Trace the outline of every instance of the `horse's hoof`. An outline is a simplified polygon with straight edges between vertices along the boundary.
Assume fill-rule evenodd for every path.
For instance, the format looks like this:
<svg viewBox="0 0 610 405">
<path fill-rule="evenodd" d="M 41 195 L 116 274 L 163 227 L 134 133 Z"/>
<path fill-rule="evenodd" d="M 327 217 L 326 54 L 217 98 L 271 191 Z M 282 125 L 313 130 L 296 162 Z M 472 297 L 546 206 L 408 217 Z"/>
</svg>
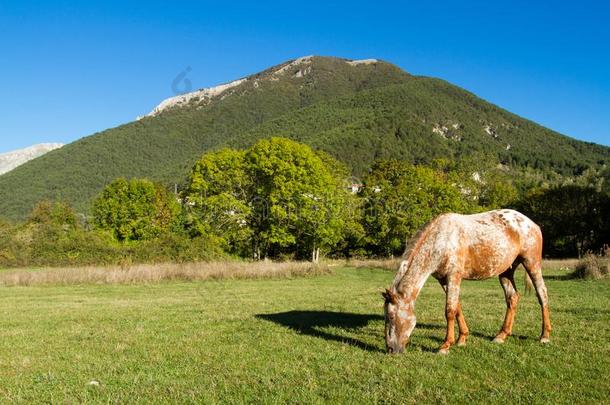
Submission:
<svg viewBox="0 0 610 405">
<path fill-rule="evenodd" d="M 505 343 L 505 339 L 500 337 L 495 337 L 492 342 L 497 344 L 501 344 Z"/>
<path fill-rule="evenodd" d="M 461 347 L 466 346 L 466 341 L 458 341 L 456 344 L 456 346 Z"/>
<path fill-rule="evenodd" d="M 449 349 L 447 348 L 442 348 L 438 350 L 438 354 L 443 355 L 448 355 L 449 353 Z"/>
<path fill-rule="evenodd" d="M 540 338 L 540 343 L 545 344 L 546 344 L 550 343 L 550 339 L 548 338 Z"/>
</svg>

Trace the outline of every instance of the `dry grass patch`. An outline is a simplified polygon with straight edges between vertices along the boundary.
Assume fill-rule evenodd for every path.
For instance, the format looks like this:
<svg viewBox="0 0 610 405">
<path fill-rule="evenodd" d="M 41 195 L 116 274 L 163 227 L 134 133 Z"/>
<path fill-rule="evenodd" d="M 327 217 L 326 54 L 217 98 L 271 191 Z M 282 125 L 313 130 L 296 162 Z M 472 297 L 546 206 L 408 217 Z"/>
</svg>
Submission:
<svg viewBox="0 0 610 405">
<path fill-rule="evenodd" d="M 377 268 L 396 272 L 402 258 L 398 257 L 397 258 L 377 259 L 350 259 L 345 262 L 346 267 L 363 268 Z"/>
<path fill-rule="evenodd" d="M 576 278 L 587 279 L 594 279 L 596 280 L 608 277 L 610 274 L 610 250 L 607 249 L 604 254 L 598 255 L 591 253 L 584 255 L 582 259 L 578 261 L 572 276 Z"/>
<path fill-rule="evenodd" d="M 574 271 L 580 259 L 572 258 L 574 259 L 544 259 L 542 264 L 543 270 L 551 270 L 570 271 Z"/>
<path fill-rule="evenodd" d="M 191 281 L 226 279 L 287 278 L 298 276 L 304 276 L 326 274 L 330 272 L 327 266 L 316 265 L 308 262 L 276 262 L 265 261 L 261 262 L 211 262 L 176 264 L 137 265 L 126 267 L 93 267 L 71 268 L 53 268 L 38 270 L 13 270 L 0 273 L 0 286 L 62 285 L 81 284 L 120 284 L 153 283 L 170 280 Z"/>
<path fill-rule="evenodd" d="M 362 268 L 375 268 L 387 270 L 395 272 L 398 268 L 399 264 L 402 259 L 400 256 L 396 258 L 378 259 L 350 259 L 342 263 L 347 267 Z M 580 262 L 579 259 L 544 259 L 542 266 L 544 271 L 562 271 L 566 272 L 566 276 L 570 272 L 575 271 Z"/>
<path fill-rule="evenodd" d="M 344 262 L 347 267 L 363 268 L 377 268 L 396 271 L 402 258 L 398 257 L 397 258 L 377 259 L 350 259 Z M 571 271 L 575 270 L 579 262 L 579 259 L 543 259 L 543 269 L 548 270 Z"/>
</svg>

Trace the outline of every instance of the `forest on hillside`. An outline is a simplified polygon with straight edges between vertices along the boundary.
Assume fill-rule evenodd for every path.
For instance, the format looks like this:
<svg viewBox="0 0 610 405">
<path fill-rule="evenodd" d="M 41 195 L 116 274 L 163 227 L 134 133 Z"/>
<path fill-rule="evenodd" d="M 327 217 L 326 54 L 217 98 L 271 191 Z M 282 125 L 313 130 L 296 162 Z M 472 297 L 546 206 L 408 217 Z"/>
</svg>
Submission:
<svg viewBox="0 0 610 405">
<path fill-rule="evenodd" d="M 406 241 L 431 219 L 445 212 L 473 213 L 500 208 L 515 208 L 526 214 L 541 226 L 544 236 L 544 255 L 548 257 L 575 257 L 590 251 L 597 252 L 610 242 L 610 169 L 587 170 L 577 178 L 555 183 L 534 181 L 535 172 L 516 177 L 504 168 L 491 165 L 482 169 L 478 161 L 435 159 L 427 165 L 417 165 L 393 159 L 382 159 L 375 162 L 369 172 L 360 178 L 353 177 L 348 167 L 327 153 L 285 138 L 261 139 L 247 149 L 222 149 L 204 154 L 191 169 L 178 195 L 173 190 L 145 178 L 118 178 L 108 184 L 92 203 L 91 216 L 78 215 L 69 204 L 61 201 L 40 201 L 26 219 L 17 223 L 0 222 L 0 267 L 112 264 L 129 264 L 139 262 L 192 261 L 228 258 L 318 261 L 320 257 L 388 257 L 402 254 Z"/>
<path fill-rule="evenodd" d="M 204 153 L 224 148 L 247 149 L 260 140 L 275 136 L 288 138 L 325 152 L 345 165 L 351 175 L 364 178 L 379 161 L 396 160 L 412 165 L 434 167 L 437 160 L 447 160 L 459 165 L 470 165 L 473 172 L 489 171 L 499 166 L 507 171 L 518 188 L 527 180 L 527 188 L 569 183 L 598 172 L 610 163 L 610 148 L 571 139 L 504 110 L 456 86 L 438 79 L 412 76 L 393 65 L 382 62 L 354 67 L 340 59 L 314 57 L 308 65 L 295 65 L 279 74 L 277 67 L 255 75 L 223 95 L 211 100 L 193 100 L 188 104 L 86 137 L 24 165 L 0 177 L 0 217 L 13 221 L 23 221 L 40 200 L 66 201 L 80 214 L 89 216 L 92 201 L 108 183 L 119 177 L 146 178 L 172 188 L 177 184 L 184 184 L 191 168 Z M 297 73 L 310 68 L 307 75 L 296 77 Z"/>
</svg>

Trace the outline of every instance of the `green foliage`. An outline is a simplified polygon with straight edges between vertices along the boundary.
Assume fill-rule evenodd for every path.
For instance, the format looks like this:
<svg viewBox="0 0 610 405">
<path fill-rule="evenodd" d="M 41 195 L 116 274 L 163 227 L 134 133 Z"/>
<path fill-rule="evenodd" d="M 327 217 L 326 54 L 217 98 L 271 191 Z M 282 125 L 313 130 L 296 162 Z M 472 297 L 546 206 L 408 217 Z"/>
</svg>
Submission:
<svg viewBox="0 0 610 405">
<path fill-rule="evenodd" d="M 286 138 L 262 138 L 246 150 L 221 149 L 204 155 L 195 163 L 181 195 L 181 203 L 161 185 L 145 179 L 117 179 L 105 187 L 93 204 L 93 231 L 84 216 L 77 215 L 69 204 L 44 201 L 34 207 L 25 223 L 14 225 L 0 222 L 0 266 L 10 267 L 35 265 L 46 266 L 127 263 L 133 262 L 206 260 L 227 254 L 252 258 L 311 258 L 316 262 L 321 252 L 332 257 L 399 255 L 404 249 L 406 240 L 430 220 L 445 212 L 468 213 L 511 206 L 519 209 L 541 225 L 545 242 L 545 255 L 571 256 L 600 248 L 610 240 L 610 229 L 606 220 L 610 215 L 610 196 L 607 192 L 607 167 L 589 168 L 575 178 L 563 178 L 564 185 L 547 186 L 558 178 L 538 177 L 536 172 L 520 171 L 523 177 L 514 180 L 515 170 L 486 161 L 486 153 L 479 152 L 461 160 L 437 158 L 430 161 L 430 167 L 393 159 L 377 161 L 364 179 L 364 187 L 356 194 L 350 192 L 353 184 L 360 185 L 361 181 L 351 176 L 349 168 L 326 152 Z"/>
<path fill-rule="evenodd" d="M 22 256 L 20 266 L 64 266 L 87 265 L 108 265 L 120 262 L 123 256 L 120 251 L 120 247 L 114 244 L 106 235 L 95 232 L 87 232 L 81 229 L 69 229 L 54 225 L 39 225 L 22 229 L 21 232 L 31 233 L 32 237 L 26 249 L 27 254 Z M 15 267 L 15 263 L 5 263 L 1 265 L 8 267 Z"/>
<path fill-rule="evenodd" d="M 29 222 L 34 224 L 49 225 L 64 226 L 75 227 L 77 224 L 76 215 L 70 205 L 66 203 L 46 201 L 40 201 L 33 209 L 29 216 Z"/>
<path fill-rule="evenodd" d="M 111 232 L 116 239 L 120 241 L 148 240 L 152 239 L 169 230 L 178 215 L 180 208 L 175 198 L 171 195 L 161 186 L 145 179 L 136 179 L 128 180 L 121 178 L 109 184 L 95 201 L 93 210 L 94 216 L 94 223 L 97 228 Z"/>
<path fill-rule="evenodd" d="M 365 180 L 365 187 L 361 194 L 365 204 L 363 221 L 366 232 L 368 249 L 371 253 L 384 256 L 401 254 L 404 249 L 406 240 L 417 232 L 424 224 L 442 213 L 451 212 L 468 213 L 475 209 L 474 205 L 447 174 L 430 168 L 410 165 L 399 161 L 392 160 L 377 163 Z"/>
<path fill-rule="evenodd" d="M 600 174 L 601 191 L 605 192 L 605 193 L 610 195 L 610 165 L 606 166 L 608 167 L 604 167 Z"/>
<path fill-rule="evenodd" d="M 518 200 L 519 196 L 517 188 L 507 179 L 504 176 L 492 175 L 485 177 L 485 183 L 481 185 L 479 200 L 479 204 L 487 209 L 498 209 L 507 207 L 513 204 Z"/>
<path fill-rule="evenodd" d="M 340 176 L 346 173 L 346 169 L 328 155 L 313 152 L 308 146 L 282 138 L 273 138 L 259 141 L 243 153 L 226 149 L 204 155 L 193 168 L 185 199 L 192 208 L 189 222 L 198 234 L 212 233 L 225 240 L 231 251 L 261 257 L 287 255 L 303 257 L 320 249 L 331 250 L 343 237 L 343 230 L 347 220 L 345 212 L 349 196 Z"/>
<path fill-rule="evenodd" d="M 344 209 L 343 199 L 346 191 L 341 188 L 341 180 L 333 178 L 332 172 L 325 167 L 324 161 L 307 146 L 282 138 L 272 138 L 259 141 L 246 152 L 246 160 L 252 171 L 253 186 L 253 200 L 264 202 L 266 211 L 255 213 L 258 218 L 254 218 L 253 227 L 256 249 L 273 254 L 283 248 L 294 246 L 297 255 L 304 256 L 303 251 L 311 252 L 322 247 L 326 248 L 337 243 L 342 238 L 343 216 L 336 213 Z"/>
<path fill-rule="evenodd" d="M 196 163 L 191 172 L 189 183 L 188 193 L 190 201 L 198 203 L 204 198 L 213 195 L 226 194 L 231 196 L 236 199 L 246 199 L 251 189 L 250 179 L 247 174 L 247 169 L 244 157 L 246 152 L 225 148 L 218 151 L 206 154 Z"/>
<path fill-rule="evenodd" d="M 184 235 L 173 233 L 165 233 L 155 239 L 141 242 L 133 245 L 121 246 L 120 250 L 123 261 L 127 260 L 136 263 L 177 263 L 201 261 L 221 260 L 227 258 L 227 254 L 223 251 L 221 243 L 218 239 L 208 236 L 201 236 L 190 238 Z"/>
<path fill-rule="evenodd" d="M 145 178 L 167 185 L 180 184 L 194 163 L 206 152 L 224 147 L 247 148 L 260 139 L 276 136 L 286 137 L 325 151 L 345 164 L 355 176 L 364 176 L 376 160 L 396 159 L 415 164 L 428 164 L 439 157 L 458 161 L 467 160 L 474 155 L 483 157 L 479 162 L 501 163 L 511 169 L 514 177 L 528 176 L 560 179 L 582 174 L 589 168 L 599 168 L 610 161 L 610 148 L 574 140 L 558 134 L 492 105 L 461 89 L 441 80 L 412 76 L 388 63 L 352 66 L 339 59 L 316 57 L 311 61 L 311 71 L 300 78 L 296 74 L 303 66 L 291 66 L 281 75 L 266 70 L 220 97 L 191 104 L 89 136 L 34 160 L 0 177 L 0 217 L 22 220 L 37 202 L 45 199 L 67 201 L 81 214 L 88 214 L 93 200 L 103 187 L 118 177 Z M 445 127 L 444 135 L 432 130 Z"/>
<path fill-rule="evenodd" d="M 225 255 L 218 240 L 205 236 L 192 238 L 178 233 L 165 233 L 154 239 L 127 244 L 118 242 L 108 233 L 95 230 L 87 231 L 78 226 L 49 222 L 40 222 L 32 221 L 18 225 L 5 225 L 0 227 L 0 268 L 25 267 L 115 265 L 119 264 L 171 262 L 183 262 L 222 259 Z"/>
<path fill-rule="evenodd" d="M 588 251 L 598 251 L 610 241 L 610 194 L 597 191 L 593 188 L 575 185 L 568 185 L 549 188 L 539 188 L 531 190 L 516 204 L 516 208 L 523 212 L 540 225 L 544 236 L 544 253 L 549 256 L 556 257 L 572 257 L 579 256 Z"/>
<path fill-rule="evenodd" d="M 185 198 L 187 208 L 186 225 L 191 235 L 215 235 L 229 252 L 245 255 L 249 254 L 252 229 L 246 225 L 252 210 L 248 202 L 251 197 L 252 188 L 250 175 L 246 166 L 244 152 L 226 149 L 204 155 L 196 164 L 191 172 Z"/>
</svg>

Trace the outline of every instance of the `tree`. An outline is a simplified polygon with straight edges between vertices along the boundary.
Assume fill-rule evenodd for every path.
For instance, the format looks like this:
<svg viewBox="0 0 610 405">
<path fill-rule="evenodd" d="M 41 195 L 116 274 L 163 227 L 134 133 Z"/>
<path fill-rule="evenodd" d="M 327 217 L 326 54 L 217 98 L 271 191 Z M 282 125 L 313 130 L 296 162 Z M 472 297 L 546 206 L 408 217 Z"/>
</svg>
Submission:
<svg viewBox="0 0 610 405">
<path fill-rule="evenodd" d="M 405 241 L 414 234 L 423 225 L 441 213 L 450 212 L 468 213 L 474 209 L 473 205 L 460 190 L 458 185 L 451 182 L 446 174 L 429 168 L 410 165 L 402 162 L 392 160 L 378 162 L 372 169 L 371 173 L 365 178 L 365 187 L 361 194 L 364 201 L 363 223 L 367 236 L 367 243 L 370 253 L 381 255 L 401 254 L 405 247 Z"/>
<path fill-rule="evenodd" d="M 342 224 L 342 238 L 334 245 L 328 245 L 328 252 L 343 257 L 360 256 L 364 256 L 363 243 L 366 234 L 361 222 L 362 210 L 362 200 L 353 190 L 354 185 L 360 186 L 361 180 L 352 176 L 348 168 L 342 163 L 323 151 L 317 149 L 316 154 L 322 160 L 324 165 L 331 173 L 336 182 L 336 193 L 333 206 L 335 208 L 331 214 L 336 218 L 340 218 Z"/>
<path fill-rule="evenodd" d="M 515 186 L 502 176 L 501 176 L 496 173 L 491 173 L 484 178 L 484 183 L 480 185 L 479 205 L 488 209 L 493 209 L 506 208 L 515 202 L 518 198 L 518 192 Z"/>
<path fill-rule="evenodd" d="M 230 195 L 236 199 L 244 200 L 248 198 L 251 187 L 251 181 L 247 173 L 247 168 L 245 162 L 245 152 L 226 148 L 218 151 L 207 153 L 196 163 L 191 171 L 188 188 L 187 197 L 191 202 L 200 202 L 202 199 L 213 195 L 226 194 Z"/>
<path fill-rule="evenodd" d="M 245 163 L 245 152 L 229 149 L 223 149 L 218 151 L 205 154 L 195 165 L 192 169 L 187 190 L 185 194 L 185 201 L 188 207 L 187 224 L 193 236 L 211 234 L 219 237 L 225 248 L 232 253 L 245 254 L 249 249 L 249 243 L 253 232 L 247 221 L 252 211 L 249 203 L 251 196 L 252 182 Z"/>
<path fill-rule="evenodd" d="M 601 181 L 601 191 L 605 192 L 606 194 L 610 195 L 610 166 L 608 166 L 604 168 L 603 169 L 600 176 L 602 180 Z"/>
<path fill-rule="evenodd" d="M 35 224 L 59 226 L 74 228 L 77 226 L 76 214 L 69 204 L 61 202 L 53 202 L 44 200 L 40 202 L 34 207 L 29 215 L 29 222 Z"/>
<path fill-rule="evenodd" d="M 320 157 L 308 146 L 282 138 L 270 138 L 258 142 L 246 151 L 246 160 L 253 182 L 252 201 L 257 203 L 259 209 L 254 209 L 250 221 L 253 229 L 255 251 L 263 255 L 276 255 L 283 251 L 292 251 L 298 256 L 303 256 L 306 251 L 310 252 L 313 261 L 317 261 L 321 249 L 327 249 L 337 244 L 343 236 L 342 231 L 345 224 L 344 208 L 347 191 L 342 185 L 342 181 L 334 177 L 333 172 L 338 166 L 329 163 L 328 156 Z"/>
<path fill-rule="evenodd" d="M 530 190 L 515 206 L 537 223 L 542 228 L 545 255 L 564 257 L 572 257 L 579 256 L 588 251 L 597 251 L 610 242 L 610 195 L 597 191 L 592 187 L 587 187 L 575 185 L 567 185 L 548 188 L 538 188 Z"/>
<path fill-rule="evenodd" d="M 345 212 L 353 201 L 343 184 L 341 176 L 347 176 L 347 168 L 325 153 L 315 152 L 308 146 L 282 138 L 272 138 L 260 141 L 244 152 L 226 149 L 204 155 L 193 168 L 185 198 L 186 203 L 189 207 L 188 224 L 193 234 L 214 234 L 223 240 L 228 251 L 244 255 L 248 250 L 252 257 L 257 258 L 284 256 L 310 257 L 316 262 L 322 250 L 329 251 L 341 241 L 349 221 Z"/>
<path fill-rule="evenodd" d="M 442 172 L 445 176 L 446 181 L 459 186 L 461 193 L 485 210 L 504 208 L 515 202 L 518 197 L 518 191 L 505 169 L 494 164 L 495 159 L 483 153 L 476 152 L 469 156 L 463 157 L 458 162 L 445 159 L 437 159 L 433 161 L 431 167 L 436 170 Z"/>
<path fill-rule="evenodd" d="M 93 208 L 94 222 L 95 226 L 100 229 L 110 231 L 115 238 L 120 241 L 132 241 L 152 239 L 169 230 L 175 222 L 180 209 L 179 205 L 174 196 L 168 193 L 162 186 L 145 179 L 136 179 L 128 180 L 120 178 L 107 185 L 94 202 Z"/>
</svg>

